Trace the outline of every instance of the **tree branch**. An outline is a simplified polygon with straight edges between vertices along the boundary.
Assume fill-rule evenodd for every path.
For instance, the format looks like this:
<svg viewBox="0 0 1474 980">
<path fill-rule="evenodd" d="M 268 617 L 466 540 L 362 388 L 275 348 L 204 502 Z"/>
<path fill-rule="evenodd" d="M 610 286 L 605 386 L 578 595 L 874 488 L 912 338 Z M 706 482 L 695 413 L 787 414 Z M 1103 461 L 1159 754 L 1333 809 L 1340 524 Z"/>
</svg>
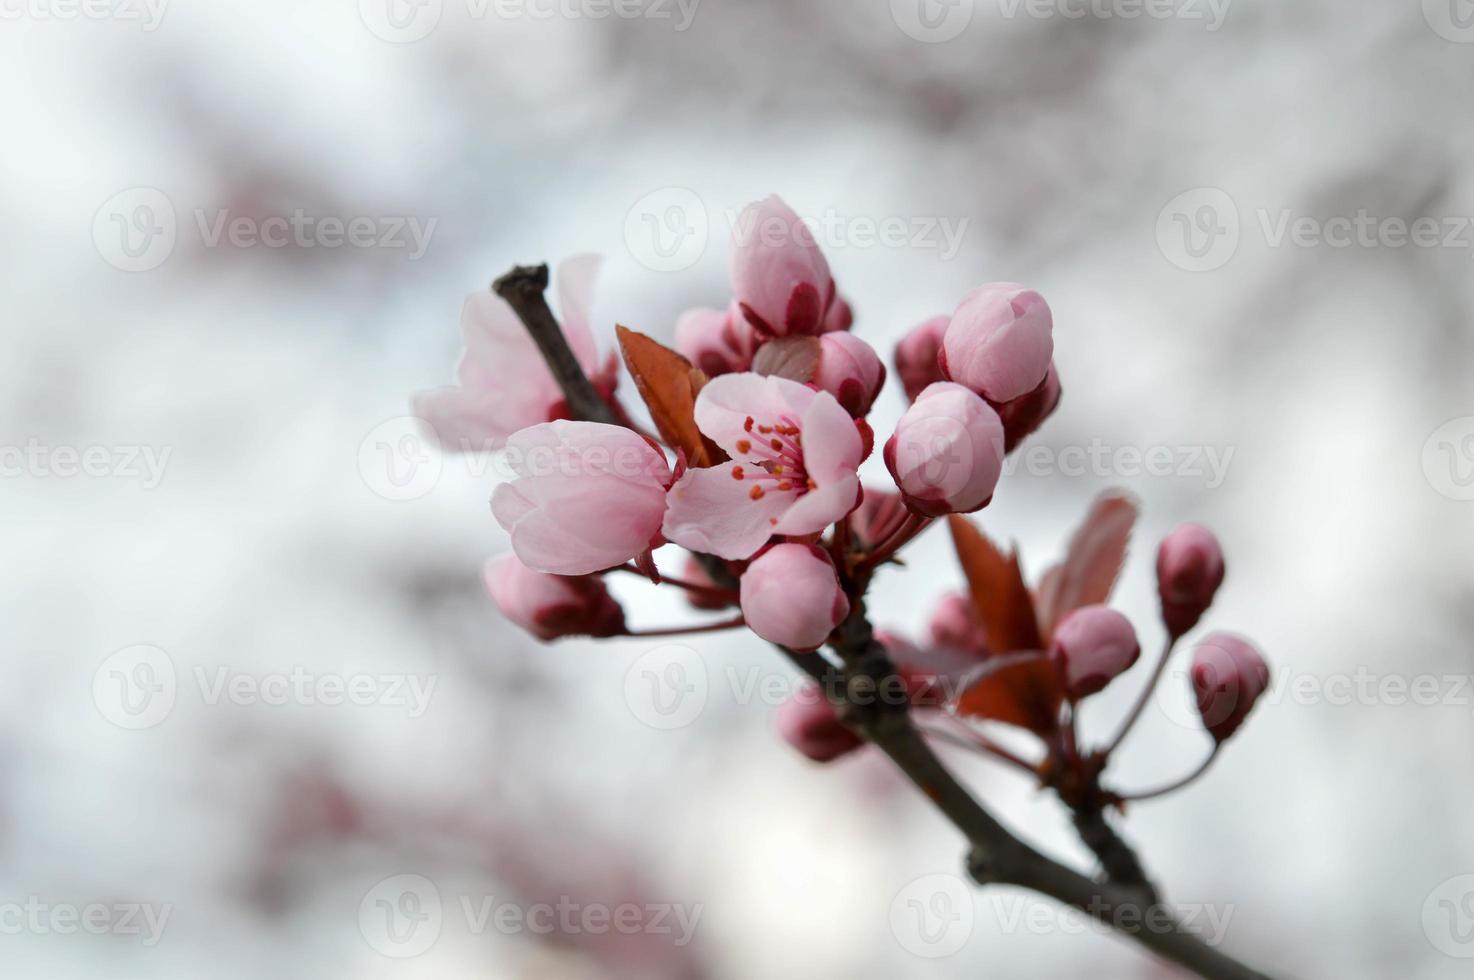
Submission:
<svg viewBox="0 0 1474 980">
<path fill-rule="evenodd" d="M 879 748 L 964 836 L 970 846 L 968 870 L 978 884 L 1001 883 L 1026 887 L 1084 912 L 1161 956 L 1211 980 L 1270 980 L 1226 955 L 1187 928 L 1166 906 L 1144 895 L 1139 884 L 1099 883 L 1050 859 L 1014 835 L 986 810 L 945 766 L 911 722 L 907 699 L 881 696 L 884 689 L 902 682 L 884 647 L 875 638 L 861 598 L 836 632 L 832 645 L 845 665 L 842 673 L 818 655 L 778 648 L 787 658 L 816 681 L 834 702 L 845 724 Z M 496 281 L 492 289 L 510 304 L 542 351 L 576 418 L 613 423 L 616 415 L 584 374 L 542 295 L 548 284 L 547 266 L 517 268 Z M 719 586 L 733 577 L 719 561 L 704 562 Z"/>
</svg>

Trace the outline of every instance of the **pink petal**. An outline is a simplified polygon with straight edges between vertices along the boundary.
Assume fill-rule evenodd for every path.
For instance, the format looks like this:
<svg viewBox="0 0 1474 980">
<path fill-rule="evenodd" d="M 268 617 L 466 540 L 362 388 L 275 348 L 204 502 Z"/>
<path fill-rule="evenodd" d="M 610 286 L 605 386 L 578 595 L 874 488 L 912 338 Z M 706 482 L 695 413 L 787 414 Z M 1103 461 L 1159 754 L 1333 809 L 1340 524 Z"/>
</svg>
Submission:
<svg viewBox="0 0 1474 980">
<path fill-rule="evenodd" d="M 860 485 L 859 477 L 852 473 L 822 485 L 799 498 L 783 515 L 774 529 L 775 533 L 787 535 L 803 535 L 817 533 L 847 516 L 858 504 Z"/>
<path fill-rule="evenodd" d="M 567 259 L 559 265 L 557 272 L 557 286 L 559 298 L 559 314 L 565 335 L 580 364 L 591 377 L 599 372 L 599 362 L 596 342 L 592 331 L 591 316 L 595 284 L 603 262 L 602 257 L 597 255 L 579 255 Z"/>
<path fill-rule="evenodd" d="M 815 392 L 801 420 L 805 471 L 819 486 L 854 474 L 862 460 L 864 450 L 863 441 L 853 419 L 831 394 L 824 392 Z"/>
<path fill-rule="evenodd" d="M 663 532 L 666 538 L 691 550 L 733 560 L 747 559 L 762 547 L 774 532 L 774 522 L 779 520 L 792 502 L 792 494 L 772 492 L 755 501 L 750 496 L 754 483 L 734 478 L 733 469 L 740 464 L 729 463 L 715 467 L 688 471 L 669 491 Z"/>
</svg>

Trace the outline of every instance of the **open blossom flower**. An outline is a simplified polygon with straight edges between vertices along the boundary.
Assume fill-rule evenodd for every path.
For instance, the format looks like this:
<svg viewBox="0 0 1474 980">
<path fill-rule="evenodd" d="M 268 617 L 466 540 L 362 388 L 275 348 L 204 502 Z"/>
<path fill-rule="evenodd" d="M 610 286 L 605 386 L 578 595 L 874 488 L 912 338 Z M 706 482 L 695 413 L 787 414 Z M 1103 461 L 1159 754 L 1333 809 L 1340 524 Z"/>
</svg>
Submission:
<svg viewBox="0 0 1474 980">
<path fill-rule="evenodd" d="M 583 575 L 612 568 L 636 557 L 657 542 L 672 474 L 664 456 L 636 432 L 616 425 L 559 421 L 532 426 L 513 435 L 508 441 L 508 461 L 518 479 L 497 487 L 492 498 L 493 515 L 511 537 L 513 550 L 523 563 L 534 570 L 559 575 Z"/>
<path fill-rule="evenodd" d="M 998 415 L 986 401 L 961 385 L 942 381 L 927 388 L 904 415 L 884 449 L 884 459 L 909 508 L 919 514 L 934 517 L 950 513 L 971 513 L 989 504 L 1001 476 L 1004 453 L 1004 429 Z"/>
<path fill-rule="evenodd" d="M 695 405 L 695 419 L 700 430 L 732 458 L 727 464 L 686 472 L 670 491 L 664 525 L 664 537 L 691 550 L 735 561 L 752 556 L 774 535 L 803 535 L 817 533 L 848 515 L 857 505 L 860 488 L 857 470 L 863 458 L 863 444 L 855 423 L 831 395 L 783 378 L 744 373 L 716 378 L 703 388 Z"/>
<path fill-rule="evenodd" d="M 502 448 L 510 434 L 529 426 L 567 417 L 565 398 L 531 336 L 508 304 L 489 290 L 470 295 L 463 306 L 461 327 L 466 347 L 456 370 L 457 385 L 419 393 L 413 403 L 416 416 L 426 422 L 439 443 L 448 450 L 470 451 Z M 612 392 L 617 381 L 617 365 L 612 358 L 601 365 L 589 321 L 593 288 L 602 260 L 596 256 L 578 256 L 560 264 L 557 277 L 562 329 L 583 370 L 600 390 Z"/>
<path fill-rule="evenodd" d="M 863 340 L 844 332 L 831 332 L 819 337 L 820 353 L 812 384 L 832 394 L 853 417 L 862 418 L 868 414 L 886 379 L 886 368 L 873 348 Z"/>
<path fill-rule="evenodd" d="M 834 320 L 828 320 L 835 297 L 835 285 L 827 262 L 809 227 L 776 195 L 746 207 L 735 229 L 731 274 L 734 293 L 744 315 L 758 332 L 768 338 L 800 334 L 817 334 L 827 329 L 846 329 L 844 312 L 837 313 Z"/>
<path fill-rule="evenodd" d="M 748 627 L 761 638 L 803 652 L 815 651 L 849 613 L 850 603 L 840 586 L 834 564 L 827 553 L 812 544 L 778 544 L 752 562 L 742 576 L 740 586 L 740 604 Z"/>
<path fill-rule="evenodd" d="M 675 331 L 675 346 L 680 353 L 710 377 L 750 370 L 758 343 L 754 332 L 734 303 L 726 310 L 703 308 L 693 309 L 680 316 Z"/>
<path fill-rule="evenodd" d="M 621 635 L 625 630 L 624 613 L 617 601 L 612 598 L 602 580 L 592 577 L 570 577 L 546 574 L 529 568 L 514 555 L 506 555 L 486 563 L 484 579 L 489 594 L 504 616 L 541 640 L 550 641 L 569 636 L 607 637 Z"/>
<path fill-rule="evenodd" d="M 941 365 L 947 378 L 968 387 L 996 405 L 1027 395 L 1045 380 L 1053 355 L 1052 312 L 1040 294 L 1015 283 L 992 283 L 968 293 L 954 314 L 943 338 Z"/>
</svg>

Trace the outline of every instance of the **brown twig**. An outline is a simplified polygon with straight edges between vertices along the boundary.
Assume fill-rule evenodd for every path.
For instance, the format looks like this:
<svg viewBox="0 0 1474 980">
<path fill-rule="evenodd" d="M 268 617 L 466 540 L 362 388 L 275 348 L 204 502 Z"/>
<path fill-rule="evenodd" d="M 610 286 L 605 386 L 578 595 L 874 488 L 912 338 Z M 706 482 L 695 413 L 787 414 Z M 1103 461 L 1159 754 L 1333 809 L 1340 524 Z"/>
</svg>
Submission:
<svg viewBox="0 0 1474 980">
<path fill-rule="evenodd" d="M 1045 856 L 1014 835 L 986 810 L 950 772 L 912 724 L 906 699 L 880 697 L 880 692 L 901 682 L 885 649 L 875 638 L 861 598 L 830 641 L 844 665 L 842 671 L 819 656 L 778 648 L 793 664 L 820 684 L 847 725 L 882 751 L 963 835 L 970 847 L 968 870 L 979 884 L 1001 883 L 1024 887 L 1056 899 L 1129 936 L 1158 955 L 1211 980 L 1269 980 L 1205 942 L 1166 907 L 1144 895 L 1138 883 L 1097 882 Z M 613 413 L 585 376 L 542 295 L 548 283 L 547 267 L 519 268 L 498 280 L 493 289 L 510 303 L 543 352 L 568 401 L 572 415 L 592 421 L 611 421 Z M 733 578 L 719 560 L 703 562 L 719 587 Z"/>
</svg>

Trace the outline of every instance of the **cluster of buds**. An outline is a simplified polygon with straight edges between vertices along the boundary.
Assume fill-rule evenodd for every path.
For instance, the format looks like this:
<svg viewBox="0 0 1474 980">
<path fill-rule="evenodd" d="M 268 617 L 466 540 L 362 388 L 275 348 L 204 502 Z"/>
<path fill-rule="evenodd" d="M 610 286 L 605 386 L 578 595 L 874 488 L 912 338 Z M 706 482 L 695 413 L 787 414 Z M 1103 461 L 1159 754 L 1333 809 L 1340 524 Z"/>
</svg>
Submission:
<svg viewBox="0 0 1474 980">
<path fill-rule="evenodd" d="M 461 323 L 466 346 L 454 386 L 420 395 L 416 409 L 446 449 L 505 451 L 514 478 L 493 491 L 492 514 L 510 537 L 512 553 L 487 566 L 487 591 L 507 617 L 537 637 L 666 635 L 677 630 L 632 630 L 603 577 L 616 570 L 685 589 L 693 607 L 730 618 L 678 629 L 693 632 L 742 627 L 793 652 L 810 655 L 828 643 L 860 604 L 872 575 L 939 517 L 949 516 L 955 532 L 994 498 L 1008 454 L 1047 420 L 1061 402 L 1050 307 L 1039 293 L 1013 282 L 986 283 L 964 296 L 952 315 L 927 319 L 898 344 L 893 363 L 909 404 L 881 453 L 895 487 L 863 489 L 857 471 L 876 446 L 869 418 L 887 379 L 887 368 L 873 347 L 850 332 L 855 318 L 809 228 L 785 203 L 772 196 L 747 208 L 737 223 L 731 262 L 731 298 L 722 305 L 688 311 L 675 325 L 675 351 L 621 327 L 620 350 L 659 435 L 644 432 L 616 400 L 617 360 L 601 359 L 590 318 L 597 259 L 564 262 L 557 279 L 563 343 L 607 408 L 598 418 L 572 418 L 563 378 L 554 376 L 520 319 L 499 297 L 485 292 L 468 299 Z M 1093 589 L 1068 584 L 1102 576 L 1064 565 L 1033 590 L 1007 578 L 1019 568 L 984 554 L 994 570 L 942 602 L 933 620 L 929 644 L 918 649 L 895 639 L 889 644 L 915 697 L 936 699 L 939 663 L 955 677 L 973 677 L 950 714 L 1006 721 L 1036 730 L 1067 757 L 1088 758 L 1062 740 L 1078 704 L 1101 691 L 1141 658 L 1135 629 Z M 1269 681 L 1262 659 L 1246 641 L 1219 635 L 1200 646 L 1190 674 L 1206 730 L 1219 742 L 1234 734 Z M 1172 643 L 1198 625 L 1225 576 L 1221 552 L 1211 532 L 1189 524 L 1163 541 L 1157 565 L 1164 626 Z M 779 726 L 785 736 L 812 759 L 835 759 L 860 745 L 822 696 L 784 707 Z M 679 578 L 660 573 L 654 553 L 672 544 L 690 552 Z"/>
</svg>

